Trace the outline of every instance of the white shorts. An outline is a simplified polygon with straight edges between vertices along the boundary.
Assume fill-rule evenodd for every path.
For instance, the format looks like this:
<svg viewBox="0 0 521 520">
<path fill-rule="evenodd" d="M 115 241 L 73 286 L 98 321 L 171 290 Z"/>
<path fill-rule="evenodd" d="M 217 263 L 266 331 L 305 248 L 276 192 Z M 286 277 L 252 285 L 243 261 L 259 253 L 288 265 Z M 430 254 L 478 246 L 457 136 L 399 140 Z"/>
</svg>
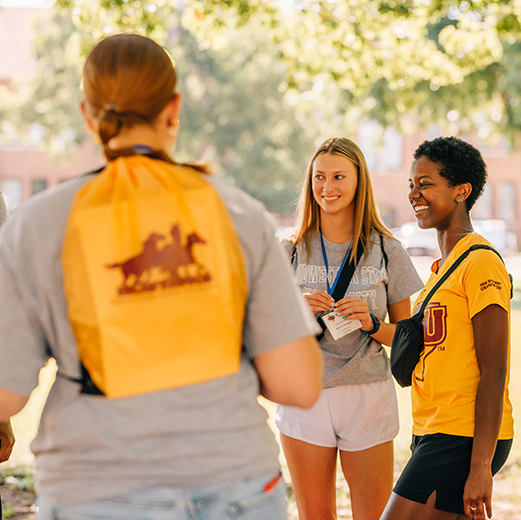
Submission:
<svg viewBox="0 0 521 520">
<path fill-rule="evenodd" d="M 344 451 L 360 451 L 393 440 L 399 431 L 399 423 L 396 393 L 392 377 L 388 379 L 371 383 L 341 386 L 323 390 L 317 402 L 309 409 L 283 405 L 277 405 L 275 424 L 284 435 L 318 446 L 335 447 Z"/>
</svg>

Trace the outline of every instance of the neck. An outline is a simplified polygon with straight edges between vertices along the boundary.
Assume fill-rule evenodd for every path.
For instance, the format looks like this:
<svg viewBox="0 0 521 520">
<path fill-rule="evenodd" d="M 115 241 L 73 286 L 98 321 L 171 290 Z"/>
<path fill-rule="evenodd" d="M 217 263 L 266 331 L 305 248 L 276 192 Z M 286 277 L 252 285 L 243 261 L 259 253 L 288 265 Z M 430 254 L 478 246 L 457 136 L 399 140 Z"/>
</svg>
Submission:
<svg viewBox="0 0 521 520">
<path fill-rule="evenodd" d="M 437 229 L 438 242 L 442 256 L 439 266 L 441 266 L 459 240 L 463 238 L 467 235 L 474 232 L 469 214 L 465 213 L 464 217 L 455 222 L 445 229 Z"/>
<path fill-rule="evenodd" d="M 330 215 L 321 211 L 321 219 L 320 226 L 323 236 L 333 243 L 345 243 L 353 238 L 354 230 L 354 217 L 353 212 Z"/>
<path fill-rule="evenodd" d="M 169 152 L 170 147 L 166 141 L 165 136 L 152 125 L 135 125 L 131 127 L 122 129 L 118 134 L 109 141 L 109 148 L 113 150 L 118 150 L 131 147 L 135 145 L 147 146 L 153 149 L 153 150 Z"/>
</svg>

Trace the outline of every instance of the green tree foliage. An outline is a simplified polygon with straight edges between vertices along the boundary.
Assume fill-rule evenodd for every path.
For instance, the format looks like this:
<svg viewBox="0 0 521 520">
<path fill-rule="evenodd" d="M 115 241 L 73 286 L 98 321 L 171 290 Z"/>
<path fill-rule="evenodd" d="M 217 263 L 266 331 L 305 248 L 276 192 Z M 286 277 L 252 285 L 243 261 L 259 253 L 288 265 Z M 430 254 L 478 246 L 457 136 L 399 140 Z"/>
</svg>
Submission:
<svg viewBox="0 0 521 520">
<path fill-rule="evenodd" d="M 55 11 L 37 27 L 35 44 L 38 54 L 38 72 L 33 81 L 23 85 L 10 98 L 4 117 L 27 135 L 27 129 L 36 126 L 44 133 L 42 144 L 44 150 L 56 159 L 68 158 L 85 139 L 91 139 L 79 114 L 81 70 L 85 56 L 95 42 L 105 35 L 120 30 L 131 30 L 150 35 L 163 43 L 174 59 L 179 78 L 179 90 L 183 97 L 180 131 L 175 153 L 177 160 L 204 160 L 216 165 L 216 173 L 262 200 L 272 212 L 287 213 L 296 197 L 299 181 L 321 128 L 309 125 L 310 110 L 296 114 L 294 99 L 288 99 L 281 84 L 284 80 L 284 64 L 277 59 L 274 47 L 266 44 L 267 36 L 265 28 L 253 22 L 222 35 L 220 48 L 211 48 L 199 41 L 182 26 L 180 13 L 162 11 L 161 16 L 139 10 L 127 10 L 128 16 L 115 16 L 113 11 L 96 11 L 96 1 L 82 2 L 82 9 L 73 6 Z"/>
<path fill-rule="evenodd" d="M 180 90 L 183 95 L 180 133 L 178 147 L 180 159 L 203 157 L 215 158 L 223 176 L 263 201 L 272 211 L 287 212 L 289 203 L 295 198 L 297 185 L 308 159 L 313 152 L 317 129 L 309 126 L 307 118 L 298 114 L 279 88 L 283 74 L 283 67 L 264 47 L 265 32 L 258 28 L 254 30 L 250 27 L 236 30 L 226 37 L 226 45 L 218 50 L 206 49 L 187 31 L 180 27 L 175 36 L 177 43 L 172 49 L 180 79 Z"/>
<path fill-rule="evenodd" d="M 521 127 L 520 83 L 514 79 L 519 52 L 521 0 L 293 0 L 255 3 L 256 11 L 245 11 L 242 0 L 226 2 L 226 9 L 217 2 L 187 2 L 192 12 L 190 26 L 202 41 L 211 41 L 217 38 L 215 30 L 224 25 L 228 16 L 242 23 L 258 15 L 269 26 L 272 39 L 277 45 L 279 56 L 287 65 L 288 86 L 303 91 L 330 81 L 335 85 L 338 108 L 350 120 L 363 116 L 400 128 L 406 115 L 409 122 L 412 114 L 419 125 L 438 124 L 443 130 L 455 133 L 476 130 L 484 140 L 500 133 L 513 137 Z"/>
<path fill-rule="evenodd" d="M 405 123 L 417 126 L 437 125 L 443 131 L 455 134 L 476 130 L 483 141 L 505 134 L 513 139 L 521 127 L 521 95 L 517 72 L 521 61 L 520 24 L 521 0 L 220 0 L 56 0 L 55 19 L 39 31 L 40 72 L 34 84 L 21 88 L 16 102 L 0 104 L 0 115 L 20 126 L 37 120 L 46 131 L 45 144 L 55 155 L 86 138 L 76 110 L 80 66 L 87 52 L 98 39 L 118 31 L 136 31 L 150 36 L 166 46 L 176 60 L 184 104 L 177 154 L 180 159 L 210 158 L 221 167 L 221 174 L 265 201 L 272 209 L 283 211 L 294 194 L 296 183 L 318 140 L 341 133 L 352 136 L 360 119 L 371 119 L 401 129 Z"/>
<path fill-rule="evenodd" d="M 419 125 L 437 124 L 446 131 L 454 133 L 477 129 L 483 139 L 502 133 L 513 137 L 520 128 L 521 116 L 518 87 L 513 77 L 518 57 L 518 42 L 521 31 L 521 0 L 228 0 L 217 2 L 206 0 L 146 0 L 134 2 L 130 0 L 92 0 L 89 15 L 81 15 L 80 24 L 94 34 L 102 29 L 99 20 L 108 19 L 117 28 L 145 27 L 150 32 L 158 29 L 171 16 L 180 16 L 184 27 L 206 47 L 221 49 L 227 34 L 252 23 L 263 24 L 279 58 L 286 67 L 286 91 L 294 97 L 305 93 L 319 102 L 324 101 L 316 91 L 329 93 L 327 99 L 351 124 L 362 117 L 370 117 L 385 125 L 402 126 L 405 116 L 414 115 Z M 86 0 L 57 0 L 57 6 L 85 10 Z"/>
</svg>

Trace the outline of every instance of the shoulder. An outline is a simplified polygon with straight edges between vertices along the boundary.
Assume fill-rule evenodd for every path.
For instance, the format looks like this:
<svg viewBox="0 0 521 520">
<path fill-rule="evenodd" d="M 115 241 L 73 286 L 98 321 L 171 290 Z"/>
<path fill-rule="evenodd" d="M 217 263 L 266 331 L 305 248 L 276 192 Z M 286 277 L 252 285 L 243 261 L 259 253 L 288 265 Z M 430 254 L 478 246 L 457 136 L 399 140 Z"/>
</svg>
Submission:
<svg viewBox="0 0 521 520">
<path fill-rule="evenodd" d="M 21 205 L 18 209 L 14 211 L 11 217 L 2 228 L 2 235 L 9 235 L 21 233 L 29 233 L 29 230 L 33 230 L 37 234 L 41 231 L 47 233 L 59 226 L 62 221 L 64 226 L 76 193 L 80 188 L 95 176 L 99 172 L 97 171 L 78 176 L 63 182 L 56 186 L 35 195 Z"/>
<path fill-rule="evenodd" d="M 460 280 L 462 289 L 468 298 L 472 316 L 491 303 L 497 303 L 502 306 L 508 311 L 510 306 L 511 286 L 511 280 L 506 267 L 501 257 L 494 250 L 479 248 L 471 252 L 460 267 L 460 273 L 456 268 L 456 279 Z M 467 250 L 471 245 L 481 245 L 492 246 L 482 237 L 476 234 L 466 245 Z"/>
<path fill-rule="evenodd" d="M 275 228 L 275 220 L 267 211 L 264 205 L 259 201 L 237 187 L 228 184 L 222 180 L 212 176 L 204 177 L 215 189 L 223 201 L 233 221 L 245 225 L 258 224 L 259 220 L 269 221 L 270 227 Z"/>
<path fill-rule="evenodd" d="M 486 239 L 476 233 L 468 247 L 477 246 L 487 246 L 484 248 L 474 248 L 467 257 L 462 270 L 462 276 L 465 274 L 472 274 L 485 277 L 495 273 L 498 275 L 508 277 L 507 269 L 503 259 L 498 252 Z"/>
<path fill-rule="evenodd" d="M 467 247 L 462 253 L 471 248 L 473 248 L 469 255 L 467 265 L 479 265 L 485 267 L 490 263 L 494 265 L 499 265 L 506 269 L 504 261 L 498 250 L 491 245 L 485 238 L 478 234 L 474 234 Z"/>
<path fill-rule="evenodd" d="M 285 250 L 288 254 L 290 256 L 291 256 L 294 250 L 295 246 L 293 236 L 292 234 L 283 237 L 280 241 Z"/>
<path fill-rule="evenodd" d="M 276 222 L 274 217 L 268 212 L 263 204 L 240 189 L 229 185 L 217 178 L 209 177 L 208 181 L 216 190 L 226 207 L 233 224 L 251 272 L 255 272 L 262 263 L 273 247 L 281 248 L 275 235 L 276 229 Z"/>
<path fill-rule="evenodd" d="M 387 235 L 383 235 L 374 229 L 370 233 L 370 247 L 373 248 L 380 249 L 387 254 L 403 254 L 408 255 L 403 245 L 399 240 L 392 236 Z"/>
</svg>

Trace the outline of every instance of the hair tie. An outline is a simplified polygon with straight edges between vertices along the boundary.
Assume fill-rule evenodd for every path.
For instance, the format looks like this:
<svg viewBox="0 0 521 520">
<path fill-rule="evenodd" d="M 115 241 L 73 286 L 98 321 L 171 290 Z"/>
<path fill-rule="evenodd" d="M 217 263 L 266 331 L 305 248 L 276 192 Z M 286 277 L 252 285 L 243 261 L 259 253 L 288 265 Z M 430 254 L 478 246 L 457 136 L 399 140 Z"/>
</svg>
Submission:
<svg viewBox="0 0 521 520">
<path fill-rule="evenodd" d="M 121 111 L 117 105 L 113 104 L 108 104 L 104 107 L 104 111 L 107 112 L 112 111 L 116 113 L 120 113 Z"/>
</svg>

